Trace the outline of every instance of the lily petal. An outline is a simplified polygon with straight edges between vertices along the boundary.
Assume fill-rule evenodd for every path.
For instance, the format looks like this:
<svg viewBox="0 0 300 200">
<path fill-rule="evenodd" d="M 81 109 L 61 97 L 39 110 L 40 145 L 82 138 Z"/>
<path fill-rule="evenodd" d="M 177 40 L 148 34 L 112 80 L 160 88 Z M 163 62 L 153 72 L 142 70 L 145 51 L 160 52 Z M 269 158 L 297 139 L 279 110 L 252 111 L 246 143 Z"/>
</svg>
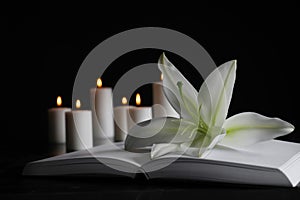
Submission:
<svg viewBox="0 0 300 200">
<path fill-rule="evenodd" d="M 153 144 L 151 151 L 151 159 L 154 159 L 167 154 L 173 152 L 179 152 L 181 151 L 180 144 L 160 143 L 162 144 Z"/>
<path fill-rule="evenodd" d="M 199 147 L 190 141 L 189 142 L 177 143 L 173 144 L 167 143 L 153 144 L 152 148 L 151 149 L 151 159 L 156 158 L 165 155 L 169 153 L 174 153 L 174 152 L 183 154 L 195 157 L 204 158 L 208 155 L 215 146 L 216 145 L 224 138 L 225 134 L 225 130 L 223 129 L 221 134 L 216 136 L 209 140 L 208 141 L 207 137 L 201 137 L 202 141 L 199 141 L 197 144 L 201 143 L 200 147 Z"/>
<path fill-rule="evenodd" d="M 190 143 L 173 144 L 167 143 L 162 143 L 160 144 L 155 144 L 152 146 L 151 153 L 151 158 L 154 159 L 167 154 L 172 153 L 178 153 L 187 155 L 195 157 L 198 157 L 199 155 L 199 148 L 194 147 L 190 147 Z"/>
<path fill-rule="evenodd" d="M 240 147 L 250 145 L 255 143 L 272 139 L 281 136 L 288 134 L 294 130 L 294 126 L 291 124 L 278 118 L 271 118 L 252 112 L 245 112 L 233 116 L 227 119 L 224 124 L 223 128 L 225 128 L 227 133 L 223 140 L 222 140 L 220 144 L 236 147 Z"/>
<path fill-rule="evenodd" d="M 220 134 L 213 138 L 208 144 L 209 145 L 202 146 L 199 151 L 199 155 L 197 155 L 201 158 L 205 158 L 218 143 L 223 140 L 223 139 L 226 135 L 227 134 L 224 133 Z"/>
<path fill-rule="evenodd" d="M 202 158 L 208 155 L 211 150 L 224 138 L 226 134 L 226 130 L 222 128 L 218 127 L 210 127 L 208 131 L 204 136 L 196 137 L 191 146 L 194 147 L 198 147 L 199 149 L 198 154 L 197 156 Z"/>
<path fill-rule="evenodd" d="M 125 143 L 125 150 L 135 152 L 142 152 L 149 151 L 153 144 L 166 143 L 175 143 L 192 142 L 195 135 L 191 134 L 197 125 L 185 121 L 181 119 L 173 118 L 167 117 L 169 118 L 156 118 L 149 121 L 144 122 L 140 123 L 132 128 L 129 132 L 126 138 Z"/>
<path fill-rule="evenodd" d="M 202 85 L 199 91 L 198 98 L 198 104 L 201 105 L 200 115 L 203 120 L 209 127 L 212 126 L 222 127 L 227 115 L 229 106 L 231 101 L 232 93 L 235 81 L 236 75 L 236 60 L 235 60 L 224 63 L 216 69 L 207 77 L 205 81 Z"/>
<path fill-rule="evenodd" d="M 167 58 L 164 53 L 160 57 L 158 63 L 159 68 L 162 73 L 164 78 L 163 83 L 164 92 L 166 96 L 170 103 L 179 114 L 181 114 L 182 118 L 187 119 L 193 119 L 197 120 L 197 115 L 196 111 L 198 110 L 197 95 L 198 94 L 196 90 L 189 82 L 180 72 Z"/>
</svg>

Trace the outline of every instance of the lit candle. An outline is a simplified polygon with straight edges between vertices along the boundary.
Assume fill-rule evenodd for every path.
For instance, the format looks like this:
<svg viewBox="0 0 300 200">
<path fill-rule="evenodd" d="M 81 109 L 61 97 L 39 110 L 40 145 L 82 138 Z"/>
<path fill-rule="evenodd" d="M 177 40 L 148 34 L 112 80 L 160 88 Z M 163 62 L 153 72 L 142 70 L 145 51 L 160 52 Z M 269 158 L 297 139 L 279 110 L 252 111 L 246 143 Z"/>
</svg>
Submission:
<svg viewBox="0 0 300 200">
<path fill-rule="evenodd" d="M 65 112 L 72 110 L 70 108 L 62 107 L 62 99 L 59 95 L 57 98 L 57 106 L 59 107 L 51 108 L 48 111 L 48 130 L 49 142 L 52 143 L 65 143 L 66 139 L 65 122 Z"/>
<path fill-rule="evenodd" d="M 92 113 L 93 125 L 93 136 L 94 146 L 104 143 L 105 143 L 106 139 L 108 139 L 113 140 L 114 134 L 114 129 L 113 110 L 113 106 L 112 89 L 108 87 L 102 87 L 102 81 L 99 77 L 97 80 L 97 88 L 92 88 L 90 91 L 90 96 Z"/>
<path fill-rule="evenodd" d="M 127 101 L 126 97 L 123 97 L 121 103 L 122 101 L 122 105 L 114 108 L 115 129 L 115 137 L 114 137 L 116 142 L 120 141 L 124 141 L 127 135 L 128 131 L 128 123 L 129 109 L 134 106 L 129 106 L 127 105 L 128 101 Z"/>
<path fill-rule="evenodd" d="M 93 142 L 92 121 L 92 115 L 90 110 L 79 110 L 81 106 L 81 104 L 80 100 L 76 100 L 76 110 L 71 110 L 73 111 L 66 112 L 66 145 L 67 151 L 73 151 L 91 148 L 93 146 Z"/>
<path fill-rule="evenodd" d="M 181 117 L 179 115 L 170 104 L 168 100 L 163 91 L 163 87 L 162 82 L 163 78 L 163 74 L 162 73 L 160 79 L 162 80 L 159 82 L 153 83 L 152 87 L 153 97 L 153 107 L 152 105 L 153 118 L 164 117 L 172 117 L 177 118 Z"/>
<path fill-rule="evenodd" d="M 137 107 L 131 107 L 129 110 L 129 114 L 128 125 L 128 129 L 132 128 L 135 124 L 152 119 L 152 108 L 150 107 L 140 107 L 142 100 L 141 102 L 141 97 L 139 93 L 137 93 L 136 96 L 136 103 Z"/>
</svg>

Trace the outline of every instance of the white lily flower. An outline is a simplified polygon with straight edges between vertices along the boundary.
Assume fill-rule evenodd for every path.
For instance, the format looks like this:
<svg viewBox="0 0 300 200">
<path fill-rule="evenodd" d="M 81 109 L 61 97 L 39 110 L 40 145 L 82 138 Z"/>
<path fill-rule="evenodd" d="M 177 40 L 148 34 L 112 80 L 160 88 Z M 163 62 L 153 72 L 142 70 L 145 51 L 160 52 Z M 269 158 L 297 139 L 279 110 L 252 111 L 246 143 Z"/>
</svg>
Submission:
<svg viewBox="0 0 300 200">
<path fill-rule="evenodd" d="M 253 112 L 246 112 L 238 114 L 226 119 L 232 95 L 236 74 L 236 60 L 230 61 L 223 64 L 213 71 L 206 79 L 200 88 L 199 93 L 179 71 L 166 57 L 164 52 L 159 59 L 159 68 L 163 75 L 163 80 L 164 92 L 167 98 L 176 111 L 181 114 L 181 119 L 169 118 L 161 118 L 153 119 L 151 123 L 144 127 L 142 122 L 139 126 L 135 126 L 130 130 L 125 142 L 125 150 L 136 152 L 151 148 L 151 158 L 155 158 L 171 152 L 178 152 L 193 156 L 204 157 L 217 145 L 225 146 L 231 148 L 241 147 L 268 140 L 288 134 L 294 130 L 294 126 L 287 122 L 277 118 L 269 118 Z"/>
</svg>

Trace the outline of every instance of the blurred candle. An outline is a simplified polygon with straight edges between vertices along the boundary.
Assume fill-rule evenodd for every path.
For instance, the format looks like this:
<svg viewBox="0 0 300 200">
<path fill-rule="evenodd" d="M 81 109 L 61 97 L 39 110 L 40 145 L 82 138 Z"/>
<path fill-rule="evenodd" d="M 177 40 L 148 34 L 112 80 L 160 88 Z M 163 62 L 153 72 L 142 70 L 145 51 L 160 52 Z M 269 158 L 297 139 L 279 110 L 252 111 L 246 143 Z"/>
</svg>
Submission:
<svg viewBox="0 0 300 200">
<path fill-rule="evenodd" d="M 76 100 L 76 110 L 71 110 L 73 111 L 66 112 L 66 145 L 67 151 L 73 151 L 91 148 L 93 146 L 93 142 L 92 121 L 92 114 L 90 110 L 79 110 L 81 106 L 81 104 L 80 100 Z"/>
<path fill-rule="evenodd" d="M 113 140 L 114 136 L 114 131 L 113 108 L 113 104 L 112 89 L 108 87 L 102 87 L 102 81 L 99 77 L 97 80 L 97 88 L 94 88 L 90 89 L 90 97 L 92 113 L 93 127 L 93 136 L 94 146 L 104 143 L 105 143 L 106 139 L 108 139 Z"/>
<path fill-rule="evenodd" d="M 129 110 L 128 125 L 128 129 L 132 128 L 135 124 L 152 119 L 152 108 L 150 107 L 140 107 L 142 101 L 141 97 L 139 93 L 137 93 L 136 96 L 136 103 L 137 107 L 130 107 Z"/>
<path fill-rule="evenodd" d="M 162 80 L 159 82 L 153 83 L 152 87 L 153 97 L 153 107 L 152 105 L 153 118 L 164 117 L 172 117 L 177 118 L 181 117 L 179 115 L 174 109 L 169 102 L 167 98 L 164 93 L 163 88 L 162 82 L 163 80 L 163 75 L 162 73 L 160 79 Z"/>
<path fill-rule="evenodd" d="M 126 97 L 123 97 L 121 103 L 122 101 L 122 105 L 114 108 L 114 112 L 115 128 L 115 136 L 114 138 L 116 142 L 120 141 L 124 141 L 127 135 L 128 131 L 128 123 L 129 109 L 134 106 L 129 106 L 127 105 L 128 101 L 127 101 Z"/>
<path fill-rule="evenodd" d="M 51 108 L 48 111 L 48 132 L 49 142 L 52 143 L 56 144 L 65 143 L 66 139 L 66 133 L 65 128 L 66 130 L 65 121 L 65 112 L 70 111 L 71 111 L 71 108 L 61 107 L 62 105 L 62 99 L 59 95 L 57 98 L 57 106 L 59 107 Z"/>
</svg>

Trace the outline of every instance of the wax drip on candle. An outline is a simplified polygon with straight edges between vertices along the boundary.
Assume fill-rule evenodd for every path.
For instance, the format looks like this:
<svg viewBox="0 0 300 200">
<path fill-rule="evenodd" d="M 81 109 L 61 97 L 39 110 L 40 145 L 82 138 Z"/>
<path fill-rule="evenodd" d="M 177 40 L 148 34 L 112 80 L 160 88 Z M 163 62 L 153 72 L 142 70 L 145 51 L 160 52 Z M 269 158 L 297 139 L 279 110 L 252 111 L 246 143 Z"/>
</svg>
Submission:
<svg viewBox="0 0 300 200">
<path fill-rule="evenodd" d="M 163 74 L 161 73 L 160 78 L 161 82 L 163 79 Z"/>
<path fill-rule="evenodd" d="M 78 110 L 81 106 L 81 104 L 80 100 L 76 100 L 76 107 Z"/>
<path fill-rule="evenodd" d="M 136 104 L 137 106 L 141 105 L 141 97 L 139 93 L 137 93 L 136 96 Z"/>
<path fill-rule="evenodd" d="M 122 98 L 122 103 L 123 105 L 127 104 L 127 98 L 125 97 Z"/>
<path fill-rule="evenodd" d="M 102 86 L 102 82 L 101 78 L 98 78 L 97 81 L 97 88 L 101 88 Z"/>
<path fill-rule="evenodd" d="M 61 96 L 58 96 L 57 99 L 57 106 L 61 106 L 62 104 L 62 100 Z"/>
</svg>

